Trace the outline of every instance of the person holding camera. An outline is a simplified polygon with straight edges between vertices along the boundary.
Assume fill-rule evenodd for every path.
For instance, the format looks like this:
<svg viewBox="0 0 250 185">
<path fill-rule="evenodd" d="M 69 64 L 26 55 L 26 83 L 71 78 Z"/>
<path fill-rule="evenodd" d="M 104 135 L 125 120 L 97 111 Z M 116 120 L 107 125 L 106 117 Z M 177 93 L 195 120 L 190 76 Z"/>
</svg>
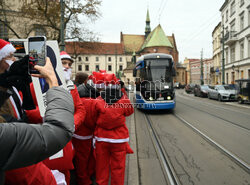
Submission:
<svg viewBox="0 0 250 185">
<path fill-rule="evenodd" d="M 47 57 L 46 64 L 44 67 L 38 66 L 34 67 L 41 73 L 34 76 L 41 77 L 45 78 L 50 88 L 46 95 L 47 103 L 45 118 L 44 119 L 46 123 L 33 125 L 34 124 L 27 124 L 24 122 L 11 122 L 11 118 L 16 118 L 13 109 L 12 105 L 9 99 L 12 93 L 9 89 L 13 86 L 22 91 L 24 96 L 27 89 L 23 88 L 25 83 L 29 85 L 28 66 L 28 56 L 24 57 L 22 60 L 14 62 L 12 65 L 6 62 L 6 57 L 8 57 L 11 52 L 10 51 L 14 52 L 11 44 L 3 40 L 0 40 L 0 86 L 1 102 L 0 100 L 1 112 L 0 119 L 3 124 L 0 124 L 0 146 L 1 150 L 0 167 L 0 184 L 4 184 L 4 171 L 14 169 L 31 165 L 37 163 L 54 154 L 64 147 L 71 138 L 74 131 L 74 124 L 73 113 L 74 111 L 72 97 L 67 91 L 60 87 L 58 87 L 57 79 L 50 61 Z M 8 124 L 6 119 L 10 122 Z"/>
</svg>

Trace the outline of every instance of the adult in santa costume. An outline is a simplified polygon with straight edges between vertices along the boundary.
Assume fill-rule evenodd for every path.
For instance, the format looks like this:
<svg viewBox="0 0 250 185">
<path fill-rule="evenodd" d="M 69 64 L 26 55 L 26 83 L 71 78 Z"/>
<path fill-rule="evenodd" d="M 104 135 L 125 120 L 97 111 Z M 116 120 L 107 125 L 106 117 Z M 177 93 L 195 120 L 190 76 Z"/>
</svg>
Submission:
<svg viewBox="0 0 250 185">
<path fill-rule="evenodd" d="M 98 185 L 108 185 L 109 179 L 109 174 L 111 171 L 111 185 L 124 185 L 125 165 L 126 155 L 128 151 L 129 132 L 125 122 L 126 121 L 125 117 L 131 115 L 134 111 L 129 99 L 120 91 L 120 87 L 117 83 L 117 80 L 113 74 L 105 75 L 104 79 L 105 85 L 105 90 L 101 92 L 101 96 L 97 98 L 95 108 L 97 118 L 96 121 L 96 126 L 94 134 L 96 143 L 95 141 L 96 167 L 96 181 Z"/>
<path fill-rule="evenodd" d="M 81 100 L 85 107 L 86 111 L 86 115 L 84 123 L 79 127 L 74 134 L 72 139 L 73 145 L 75 149 L 75 156 L 74 160 L 75 168 L 77 176 L 77 184 L 80 185 L 88 185 L 92 184 L 91 177 L 95 171 L 95 166 L 93 154 L 92 141 L 94 133 L 95 125 L 95 119 L 93 119 L 95 114 L 93 110 L 95 99 L 99 95 L 98 91 L 87 83 L 88 81 L 88 74 L 84 73 L 79 73 L 75 75 L 78 76 L 77 81 L 81 82 L 79 86 L 77 87 Z"/>
<path fill-rule="evenodd" d="M 23 122 L 11 122 L 11 125 L 5 122 L 11 117 L 15 117 L 11 103 L 8 97 L 12 92 L 7 90 L 13 85 L 19 88 L 20 84 L 26 81 L 19 82 L 20 78 L 28 77 L 27 76 L 28 67 L 27 69 L 28 60 L 23 60 L 17 61 L 10 67 L 9 71 L 6 71 L 0 74 L 1 98 L 1 116 L 0 120 L 4 123 L 0 125 L 0 130 L 1 134 L 0 143 L 1 153 L 0 164 L 0 184 L 3 184 L 4 171 L 18 168 L 31 165 L 36 163 L 59 151 L 62 147 L 63 148 L 70 139 L 74 131 L 73 118 L 73 103 L 72 99 L 66 91 L 58 85 L 55 74 L 49 59 L 47 59 L 45 67 L 37 66 L 35 67 L 46 80 L 50 88 L 47 93 L 46 97 L 47 101 L 47 107 L 45 117 L 45 123 L 42 125 L 30 125 Z M 16 180 L 13 178 L 19 178 L 13 184 L 53 184 L 53 176 L 48 180 L 46 176 L 44 182 L 41 176 L 48 175 L 37 168 L 29 168 L 26 172 L 33 170 L 32 173 L 25 174 L 25 176 L 26 177 L 21 177 L 25 181 L 21 181 L 20 176 L 24 174 L 20 172 L 12 176 L 12 180 Z M 6 66 L 5 58 L 0 58 L 0 68 L 2 69 Z M 4 51 L 0 50 L 0 57 L 7 52 L 5 47 Z M 5 183 L 10 183 L 10 180 Z"/>
<path fill-rule="evenodd" d="M 29 184 L 38 185 L 48 184 L 55 185 L 56 183 L 53 175 L 49 169 L 41 162 L 30 166 L 17 169 L 13 170 L 6 171 L 5 176 L 5 183 L 6 185 L 10 184 L 29 185 Z M 31 98 L 25 98 L 24 100 L 25 104 L 24 105 L 22 99 L 17 91 L 20 90 L 21 90 L 24 97 L 30 96 L 29 87 L 30 77 L 26 74 L 27 75 L 25 80 L 25 75 L 17 78 L 23 82 L 20 82 L 16 85 L 19 90 L 14 87 L 9 87 L 10 92 L 12 94 L 8 100 L 11 106 L 12 110 L 11 109 L 12 114 L 8 114 L 8 111 L 3 111 L 6 122 L 15 121 L 26 121 L 25 113 L 22 109 L 27 109 L 35 107 L 32 100 L 27 102 Z M 15 48 L 8 42 L 0 39 L 0 73 L 2 73 L 9 70 L 11 66 L 16 60 L 13 54 L 15 52 Z M 16 67 L 22 73 L 28 72 L 27 63 L 28 65 L 28 57 L 27 57 L 23 59 L 22 58 L 20 66 Z M 26 65 L 26 70 L 25 68 Z"/>
<path fill-rule="evenodd" d="M 81 102 L 77 89 L 73 82 L 70 80 L 71 74 L 71 66 L 73 62 L 72 58 L 65 52 L 63 50 L 60 54 L 61 59 L 63 67 L 67 88 L 70 92 L 72 96 L 75 110 L 74 115 L 75 130 L 77 130 L 83 122 L 85 118 L 86 113 L 85 108 Z M 55 155 L 43 161 L 46 166 L 53 170 L 58 170 L 64 174 L 67 184 L 70 184 L 70 170 L 74 169 L 73 161 L 74 153 L 72 142 L 70 141 L 64 148 L 64 149 Z"/>
</svg>

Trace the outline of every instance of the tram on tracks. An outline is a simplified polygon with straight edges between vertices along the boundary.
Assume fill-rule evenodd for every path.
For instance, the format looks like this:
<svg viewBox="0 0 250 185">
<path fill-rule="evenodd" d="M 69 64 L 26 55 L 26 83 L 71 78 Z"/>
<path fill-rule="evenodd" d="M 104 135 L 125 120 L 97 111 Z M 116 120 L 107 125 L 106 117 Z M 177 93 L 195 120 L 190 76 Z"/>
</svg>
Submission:
<svg viewBox="0 0 250 185">
<path fill-rule="evenodd" d="M 176 104 L 175 99 L 175 92 L 173 84 L 173 78 L 176 73 L 175 71 L 173 59 L 171 55 L 160 53 L 153 53 L 149 54 L 146 54 L 139 57 L 136 63 L 135 67 L 133 71 L 133 75 L 135 78 L 136 92 L 135 97 L 135 101 L 137 108 L 142 109 L 148 110 L 167 109 L 174 109 Z"/>
</svg>

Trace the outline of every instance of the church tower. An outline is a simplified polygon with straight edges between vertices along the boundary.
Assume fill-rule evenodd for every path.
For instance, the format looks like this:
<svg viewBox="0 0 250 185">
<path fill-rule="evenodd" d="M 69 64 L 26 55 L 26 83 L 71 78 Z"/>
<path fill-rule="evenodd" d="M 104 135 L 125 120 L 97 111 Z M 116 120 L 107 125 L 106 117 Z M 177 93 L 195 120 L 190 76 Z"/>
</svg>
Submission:
<svg viewBox="0 0 250 185">
<path fill-rule="evenodd" d="M 146 24 L 145 31 L 145 38 L 148 38 L 146 37 L 150 34 L 151 30 L 150 25 L 149 10 L 147 8 Z"/>
</svg>

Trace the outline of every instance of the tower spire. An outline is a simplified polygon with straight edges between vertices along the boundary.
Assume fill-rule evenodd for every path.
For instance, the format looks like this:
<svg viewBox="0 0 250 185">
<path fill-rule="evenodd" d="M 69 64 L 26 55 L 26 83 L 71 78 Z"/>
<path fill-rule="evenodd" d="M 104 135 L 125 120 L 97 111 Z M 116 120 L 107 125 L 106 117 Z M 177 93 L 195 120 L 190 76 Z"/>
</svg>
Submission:
<svg viewBox="0 0 250 185">
<path fill-rule="evenodd" d="M 150 33 L 151 32 L 150 23 L 149 10 L 147 9 L 146 21 L 145 34 L 145 38 L 147 38 L 147 37 Z"/>
</svg>

